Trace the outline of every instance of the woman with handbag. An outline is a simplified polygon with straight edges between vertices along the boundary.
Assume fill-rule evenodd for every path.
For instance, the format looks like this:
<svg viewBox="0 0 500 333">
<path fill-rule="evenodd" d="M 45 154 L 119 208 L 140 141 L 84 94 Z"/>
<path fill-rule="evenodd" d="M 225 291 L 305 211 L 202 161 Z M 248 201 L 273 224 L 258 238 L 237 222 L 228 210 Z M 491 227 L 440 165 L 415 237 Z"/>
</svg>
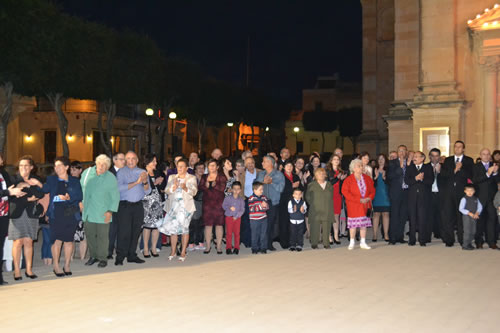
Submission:
<svg viewBox="0 0 500 333">
<path fill-rule="evenodd" d="M 49 176 L 43 187 L 43 191 L 50 194 L 50 201 L 49 208 L 47 213 L 51 229 L 52 254 L 53 258 L 53 272 L 58 277 L 73 274 L 70 270 L 70 264 L 74 246 L 74 235 L 81 217 L 80 209 L 79 205 L 82 200 L 83 195 L 79 179 L 68 175 L 70 164 L 68 157 L 63 156 L 55 158 L 54 167 L 56 175 Z M 65 263 L 62 271 L 59 265 L 59 261 L 61 252 L 61 247 L 64 247 L 64 253 Z"/>
<path fill-rule="evenodd" d="M 39 179 L 32 174 L 35 164 L 31 156 L 26 155 L 20 158 L 18 165 L 19 171 L 13 180 L 14 189 L 20 189 L 27 195 L 21 196 L 11 196 L 9 202 L 9 212 L 10 218 L 8 232 L 9 240 L 13 240 L 12 252 L 14 267 L 14 280 L 22 280 L 20 268 L 21 254 L 21 250 L 24 246 L 24 256 L 26 263 L 26 277 L 33 279 L 38 277 L 32 272 L 33 252 L 33 242 L 37 237 L 39 223 L 38 219 L 43 212 L 43 208 L 36 202 L 45 195 L 41 190 L 42 185 Z"/>
<path fill-rule="evenodd" d="M 355 243 L 356 232 L 359 227 L 361 236 L 360 249 L 371 249 L 366 243 L 366 228 L 371 226 L 371 217 L 372 207 L 371 203 L 375 196 L 375 190 L 373 181 L 370 177 L 363 173 L 363 162 L 359 159 L 355 159 L 351 161 L 349 168 L 351 175 L 346 178 L 342 186 L 342 194 L 344 195 L 348 212 L 348 219 L 347 223 L 350 234 L 350 243 L 348 249 L 353 250 Z"/>
</svg>

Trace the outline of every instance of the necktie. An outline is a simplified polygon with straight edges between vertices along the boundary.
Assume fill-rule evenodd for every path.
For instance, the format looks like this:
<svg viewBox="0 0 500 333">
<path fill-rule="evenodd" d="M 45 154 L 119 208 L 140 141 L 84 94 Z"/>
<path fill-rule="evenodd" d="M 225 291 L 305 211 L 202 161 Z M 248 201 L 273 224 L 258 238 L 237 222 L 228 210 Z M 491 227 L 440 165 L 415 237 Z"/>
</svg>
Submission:
<svg viewBox="0 0 500 333">
<path fill-rule="evenodd" d="M 487 164 L 483 164 L 486 170 L 487 172 L 489 168 L 489 166 L 488 162 Z"/>
<path fill-rule="evenodd" d="M 420 171 L 421 166 L 417 166 L 417 171 Z"/>
<path fill-rule="evenodd" d="M 460 160 L 457 156 L 456 161 L 455 163 L 459 163 L 460 161 Z"/>
</svg>

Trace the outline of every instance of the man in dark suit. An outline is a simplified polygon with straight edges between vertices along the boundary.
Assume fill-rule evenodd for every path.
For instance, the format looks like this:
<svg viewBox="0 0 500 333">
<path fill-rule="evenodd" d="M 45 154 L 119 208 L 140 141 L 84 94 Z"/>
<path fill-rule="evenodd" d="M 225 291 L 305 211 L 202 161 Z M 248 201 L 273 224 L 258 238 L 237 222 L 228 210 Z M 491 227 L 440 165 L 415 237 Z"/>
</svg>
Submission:
<svg viewBox="0 0 500 333">
<path fill-rule="evenodd" d="M 489 149 L 483 148 L 480 153 L 480 161 L 473 166 L 473 180 L 476 190 L 476 195 L 482 205 L 483 209 L 477 224 L 475 239 L 476 247 L 481 248 L 484 241 L 483 235 L 485 235 L 487 243 L 491 249 L 497 249 L 495 228 L 497 221 L 497 213 L 493 204 L 493 200 L 497 191 L 498 170 L 499 168 L 498 164 L 491 162 L 491 154 Z"/>
<path fill-rule="evenodd" d="M 430 150 L 429 155 L 430 163 L 428 164 L 432 167 L 434 176 L 434 180 L 431 188 L 432 188 L 430 204 L 430 210 L 428 215 L 430 227 L 434 237 L 437 238 L 441 238 L 441 210 L 442 212 L 441 201 L 440 189 L 441 183 L 441 178 L 440 174 L 442 166 L 440 162 L 441 152 L 438 148 L 434 148 Z M 430 233 L 428 241 L 431 242 L 431 235 Z"/>
<path fill-rule="evenodd" d="M 442 230 L 441 234 L 443 242 L 449 247 L 453 246 L 455 241 L 454 229 L 457 228 L 457 238 L 459 243 L 462 244 L 463 238 L 463 229 L 462 216 L 458 209 L 460 200 L 464 195 L 464 188 L 466 184 L 472 180 L 472 171 L 474 163 L 473 159 L 464 155 L 465 145 L 463 141 L 456 141 L 454 145 L 454 155 L 447 157 L 444 162 L 441 171 L 441 179 L 443 180 L 442 193 L 443 212 L 442 215 Z"/>
<path fill-rule="evenodd" d="M 389 184 L 389 196 L 391 200 L 391 211 L 389 233 L 389 242 L 392 246 L 398 242 L 404 243 L 404 230 L 406 222 L 408 218 L 408 186 L 404 181 L 407 168 L 411 161 L 407 161 L 407 147 L 404 145 L 400 145 L 397 150 L 398 158 L 389 162 L 387 177 Z"/>
<path fill-rule="evenodd" d="M 115 247 L 117 236 L 118 215 L 115 211 L 112 215 L 112 221 L 110 225 L 109 234 L 108 259 L 113 259 L 113 254 Z M 116 153 L 113 157 L 113 166 L 108 170 L 116 176 L 118 171 L 125 166 L 125 155 L 122 153 Z"/>
<path fill-rule="evenodd" d="M 424 164 L 425 156 L 420 150 L 414 153 L 413 163 L 406 168 L 405 179 L 405 183 L 409 185 L 408 194 L 408 205 L 410 226 L 409 235 L 409 245 L 414 246 L 416 242 L 416 231 L 418 228 L 418 240 L 421 246 L 426 246 L 426 242 L 430 242 L 430 225 L 428 215 L 434 177 L 433 169 L 430 164 Z"/>
</svg>

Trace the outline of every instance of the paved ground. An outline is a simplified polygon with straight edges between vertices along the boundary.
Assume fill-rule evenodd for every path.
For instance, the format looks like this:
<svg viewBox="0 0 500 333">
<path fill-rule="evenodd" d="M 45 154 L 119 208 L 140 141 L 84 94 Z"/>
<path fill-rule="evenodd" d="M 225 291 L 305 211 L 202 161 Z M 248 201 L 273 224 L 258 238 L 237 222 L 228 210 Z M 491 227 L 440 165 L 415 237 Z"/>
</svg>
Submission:
<svg viewBox="0 0 500 333">
<path fill-rule="evenodd" d="M 330 250 L 307 250 L 300 253 L 281 251 L 265 255 L 251 255 L 245 248 L 238 257 L 226 255 L 191 253 L 186 262 L 167 262 L 165 250 L 159 258 L 149 259 L 145 265 L 127 264 L 118 270 L 114 265 L 103 269 L 84 267 L 81 260 L 75 260 L 72 268 L 74 277 L 55 278 L 48 267 L 42 267 L 38 260 L 34 271 L 41 277 L 34 281 L 13 282 L 12 273 L 3 273 L 10 285 L 0 288 L 2 307 L 0 314 L 0 332 L 80 332 L 92 330 L 96 332 L 153 332 L 194 330 L 205 332 L 307 332 L 318 329 L 339 332 L 463 332 L 498 331 L 500 327 L 500 251 L 480 250 L 465 252 L 458 247 L 446 248 L 437 241 L 425 248 L 404 245 L 390 246 L 380 242 L 373 244 L 373 249 L 347 251 L 345 240 L 341 246 Z"/>
</svg>

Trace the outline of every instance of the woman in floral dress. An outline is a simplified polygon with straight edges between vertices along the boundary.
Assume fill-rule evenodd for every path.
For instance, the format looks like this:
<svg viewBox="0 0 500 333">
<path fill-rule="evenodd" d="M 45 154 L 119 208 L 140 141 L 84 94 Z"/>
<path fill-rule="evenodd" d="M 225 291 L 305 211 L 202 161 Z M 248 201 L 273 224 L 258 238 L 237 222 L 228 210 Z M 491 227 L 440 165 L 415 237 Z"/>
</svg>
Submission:
<svg viewBox="0 0 500 333">
<path fill-rule="evenodd" d="M 188 160 L 182 159 L 177 162 L 177 175 L 170 175 L 165 191 L 168 196 L 165 206 L 166 213 L 163 225 L 158 229 L 163 233 L 169 235 L 171 240 L 171 253 L 168 259 L 170 260 L 174 259 L 176 255 L 177 241 L 178 235 L 182 235 L 182 243 L 179 261 L 184 261 L 186 257 L 186 250 L 189 238 L 189 224 L 196 209 L 193 198 L 197 192 L 197 181 L 196 177 L 187 173 L 188 167 Z"/>
<path fill-rule="evenodd" d="M 145 258 L 155 257 L 159 256 L 156 251 L 159 235 L 158 227 L 163 223 L 163 208 L 162 201 L 163 201 L 161 193 L 162 189 L 161 186 L 163 182 L 163 177 L 157 175 L 156 171 L 157 163 L 156 155 L 152 154 L 146 154 L 144 158 L 144 166 L 148 174 L 148 179 L 151 192 L 143 198 L 144 215 L 143 236 L 143 241 L 144 245 L 143 254 Z M 149 246 L 151 243 L 151 249 Z"/>
</svg>

